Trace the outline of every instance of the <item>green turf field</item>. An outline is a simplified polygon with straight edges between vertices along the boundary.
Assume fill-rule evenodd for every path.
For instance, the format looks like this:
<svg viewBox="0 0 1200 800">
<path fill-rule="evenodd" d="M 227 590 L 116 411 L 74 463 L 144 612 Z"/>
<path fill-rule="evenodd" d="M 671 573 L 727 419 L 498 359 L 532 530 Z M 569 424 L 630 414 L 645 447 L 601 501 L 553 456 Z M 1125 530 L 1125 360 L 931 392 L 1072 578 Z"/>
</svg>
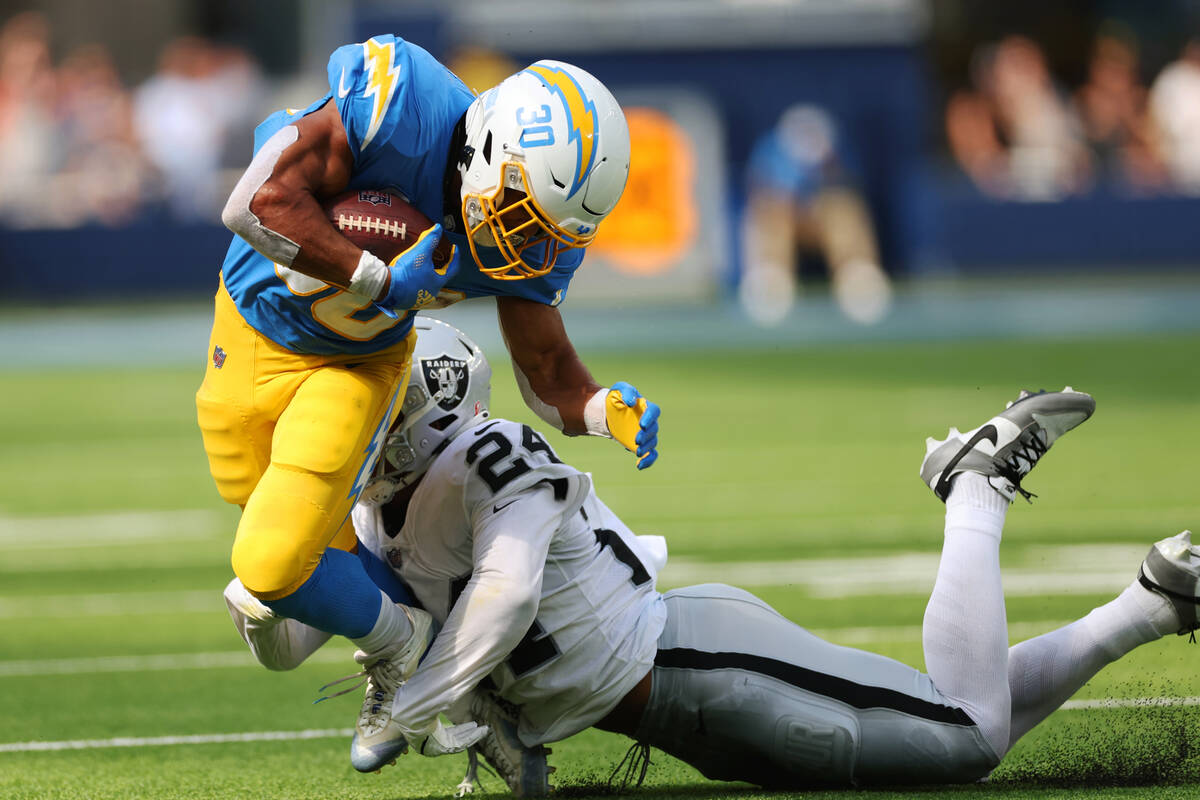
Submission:
<svg viewBox="0 0 1200 800">
<path fill-rule="evenodd" d="M 840 346 L 770 351 L 588 357 L 598 377 L 627 377 L 663 406 L 660 463 L 642 474 L 613 443 L 548 436 L 563 458 L 593 473 L 601 495 L 637 532 L 667 535 L 672 550 L 664 585 L 723 577 L 752 589 L 793 619 L 838 642 L 867 647 L 920 666 L 919 623 L 940 543 L 942 507 L 916 477 L 925 436 L 981 424 L 1020 388 L 1080 387 L 1098 397 L 1096 417 L 1057 446 L 1025 484 L 1041 497 L 1011 510 L 1003 552 L 1012 632 L 1018 640 L 1078 617 L 1129 582 L 1150 542 L 1200 523 L 1195 454 L 1200 452 L 1198 334 L 1141 338 Z M 0 788 L 1 798 L 448 798 L 466 759 L 406 757 L 380 775 L 358 775 L 348 764 L 348 736 L 359 703 L 353 697 L 312 706 L 318 685 L 353 670 L 348 647 L 332 645 L 294 673 L 269 674 L 242 652 L 221 600 L 236 512 L 222 506 L 208 476 L 190 399 L 201 375 L 194 369 L 0 371 Z M 870 793 L 877 798 L 964 795 L 1012 798 L 1200 796 L 1200 707 L 1186 704 L 1098 708 L 1086 702 L 1057 714 L 1021 742 L 986 786 Z M 1200 649 L 1173 637 L 1141 649 L 1085 687 L 1076 700 L 1198 697 Z M 605 781 L 628 744 L 618 737 L 591 731 L 553 748 L 560 796 L 606 794 Z M 657 752 L 642 795 L 699 798 L 759 795 L 749 787 L 707 783 L 694 771 Z M 493 411 L 541 426 L 521 405 L 506 364 L 497 358 Z M 228 742 L 230 734 L 305 733 L 311 738 Z M 484 789 L 496 794 L 502 783 L 485 775 Z M 44 751 L 28 743 L 69 743 Z"/>
</svg>

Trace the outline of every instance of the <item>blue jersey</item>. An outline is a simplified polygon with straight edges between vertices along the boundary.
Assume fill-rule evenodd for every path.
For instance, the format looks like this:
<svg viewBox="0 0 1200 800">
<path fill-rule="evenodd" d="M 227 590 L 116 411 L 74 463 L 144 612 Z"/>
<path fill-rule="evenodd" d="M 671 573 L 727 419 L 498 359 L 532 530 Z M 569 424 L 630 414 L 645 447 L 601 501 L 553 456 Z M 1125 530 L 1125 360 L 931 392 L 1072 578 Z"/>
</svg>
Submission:
<svg viewBox="0 0 1200 800">
<path fill-rule="evenodd" d="M 395 36 L 387 35 L 337 49 L 328 63 L 330 93 L 306 109 L 278 111 L 266 119 L 255 131 L 255 151 L 281 128 L 333 101 L 339 112 L 355 160 L 348 189 L 386 189 L 403 196 L 430 219 L 443 220 L 446 214 L 445 180 L 454 130 L 474 97 L 464 84 L 426 51 Z M 261 334 L 292 351 L 319 354 L 374 352 L 396 344 L 410 332 L 414 311 L 391 318 L 367 299 L 272 262 L 235 235 L 221 269 L 225 285 L 243 318 Z M 456 277 L 444 287 L 435 306 L 486 295 L 510 295 L 556 306 L 562 300 L 570 280 L 583 258 L 583 248 L 563 252 L 547 276 L 514 281 L 498 281 L 480 273 L 463 234 L 447 230 L 443 235 L 458 246 L 462 265 Z M 478 253 L 488 267 L 505 263 L 498 249 L 481 247 Z M 449 198 L 457 209 L 458 198 Z"/>
</svg>

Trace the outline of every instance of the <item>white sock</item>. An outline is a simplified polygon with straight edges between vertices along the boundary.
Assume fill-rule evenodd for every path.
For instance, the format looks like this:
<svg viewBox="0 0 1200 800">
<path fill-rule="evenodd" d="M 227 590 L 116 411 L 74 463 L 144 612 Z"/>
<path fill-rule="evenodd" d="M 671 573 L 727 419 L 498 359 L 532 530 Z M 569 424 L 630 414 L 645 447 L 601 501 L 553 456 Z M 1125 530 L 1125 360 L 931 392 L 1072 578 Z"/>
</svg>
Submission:
<svg viewBox="0 0 1200 800">
<path fill-rule="evenodd" d="M 413 634 L 413 625 L 400 605 L 396 604 L 381 591 L 383 598 L 379 616 L 370 632 L 364 636 L 352 640 L 358 648 L 369 656 L 383 655 L 385 651 L 401 647 Z"/>
<path fill-rule="evenodd" d="M 927 670 L 939 691 L 971 716 L 999 757 L 1007 751 L 1011 703 L 1008 680 L 1008 646 L 1006 616 L 999 564 L 999 545 L 1009 502 L 989 485 L 985 476 L 965 472 L 956 478 L 946 504 L 945 538 L 936 581 L 924 618 L 923 641 Z"/>
<path fill-rule="evenodd" d="M 1085 617 L 1064 627 L 1013 646 L 1009 655 L 1009 681 L 1012 698 L 1012 720 L 1010 734 L 1010 746 L 1054 711 L 1103 667 L 1141 645 L 1177 631 L 1179 627 L 1178 616 L 1169 600 L 1134 582 L 1114 600 L 1093 610 Z"/>
</svg>

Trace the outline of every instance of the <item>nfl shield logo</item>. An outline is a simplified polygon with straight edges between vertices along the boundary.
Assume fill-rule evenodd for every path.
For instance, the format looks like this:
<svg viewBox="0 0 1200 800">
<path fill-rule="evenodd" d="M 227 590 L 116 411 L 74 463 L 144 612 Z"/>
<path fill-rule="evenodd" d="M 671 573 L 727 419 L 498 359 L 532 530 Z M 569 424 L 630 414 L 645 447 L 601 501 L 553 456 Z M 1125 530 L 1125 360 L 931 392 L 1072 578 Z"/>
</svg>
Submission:
<svg viewBox="0 0 1200 800">
<path fill-rule="evenodd" d="M 359 201 L 369 203 L 373 205 L 380 205 L 391 206 L 391 197 L 385 192 L 370 190 L 361 190 L 359 193 Z"/>
<path fill-rule="evenodd" d="M 214 347 L 214 350 L 212 356 L 212 361 L 215 368 L 219 369 L 223 367 L 226 359 L 226 352 L 219 345 Z"/>
<path fill-rule="evenodd" d="M 465 368 L 466 361 L 452 358 L 447 355 L 437 357 L 421 360 L 422 373 L 428 390 L 431 396 L 440 394 L 439 407 L 446 411 L 451 411 L 462 402 L 468 388 L 469 376 Z"/>
</svg>

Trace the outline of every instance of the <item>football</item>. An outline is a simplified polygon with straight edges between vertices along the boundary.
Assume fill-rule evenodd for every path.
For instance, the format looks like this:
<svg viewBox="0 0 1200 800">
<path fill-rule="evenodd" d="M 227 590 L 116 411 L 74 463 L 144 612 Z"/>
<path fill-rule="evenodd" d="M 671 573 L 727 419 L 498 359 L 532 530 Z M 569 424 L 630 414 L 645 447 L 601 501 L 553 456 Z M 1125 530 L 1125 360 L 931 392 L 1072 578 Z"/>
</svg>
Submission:
<svg viewBox="0 0 1200 800">
<path fill-rule="evenodd" d="M 388 263 L 411 246 L 423 232 L 433 226 L 434 222 L 401 197 L 386 190 L 349 190 L 327 200 L 322 205 L 331 223 L 356 246 L 368 251 Z M 450 253 L 450 244 L 443 239 L 434 251 L 433 262 L 439 267 L 447 263 Z"/>
</svg>

